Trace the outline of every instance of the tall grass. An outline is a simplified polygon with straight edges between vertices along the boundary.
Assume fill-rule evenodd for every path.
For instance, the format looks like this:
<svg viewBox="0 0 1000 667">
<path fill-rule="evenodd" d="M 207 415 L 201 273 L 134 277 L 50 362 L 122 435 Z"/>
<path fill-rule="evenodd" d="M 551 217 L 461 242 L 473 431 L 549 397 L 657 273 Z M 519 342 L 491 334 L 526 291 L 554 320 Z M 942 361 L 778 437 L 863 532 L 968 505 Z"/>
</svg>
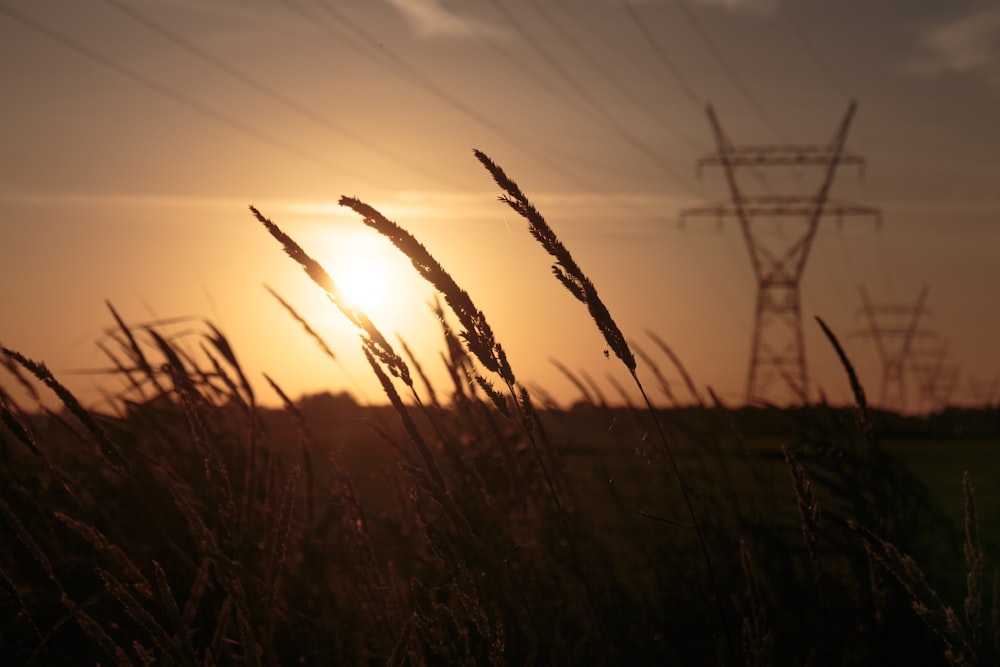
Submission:
<svg viewBox="0 0 1000 667">
<path fill-rule="evenodd" d="M 966 511 L 962 538 L 942 549 L 933 498 L 879 442 L 879 430 L 843 349 L 821 321 L 854 386 L 856 405 L 847 410 L 820 404 L 767 415 L 796 425 L 765 441 L 740 411 L 704 402 L 694 381 L 660 335 L 648 333 L 667 365 L 645 351 L 637 355 L 582 269 L 517 185 L 482 152 L 475 153 L 555 263 L 551 272 L 583 306 L 644 397 L 643 406 L 612 407 L 592 378 L 563 368 L 589 398 L 570 412 L 551 408 L 542 388 L 523 386 L 483 311 L 413 234 L 356 198 L 340 200 L 400 250 L 441 296 L 437 306 L 449 386 L 432 386 L 418 356 L 400 339 L 401 355 L 364 312 L 348 301 L 325 269 L 274 222 L 253 208 L 254 217 L 357 329 L 361 347 L 389 405 L 360 405 L 347 395 L 292 400 L 280 385 L 280 369 L 264 378 L 280 409 L 267 409 L 225 335 L 209 323 L 179 335 L 166 323 L 133 325 L 110 306 L 114 326 L 99 344 L 124 382 L 108 413 L 86 409 L 42 364 L 15 350 L 2 349 L 4 378 L 35 391 L 34 378 L 62 401 L 63 411 L 30 411 L 0 387 L 0 647 L 6 664 L 390 664 L 989 665 L 1000 657 L 995 565 L 980 526 L 971 474 L 960 480 Z M 286 300 L 271 292 L 323 355 L 338 360 L 317 332 Z M 672 410 L 658 409 L 639 380 L 646 372 L 671 393 Z M 675 370 L 696 406 L 684 407 L 668 382 Z"/>
<path fill-rule="evenodd" d="M 678 464 L 671 445 L 659 421 L 655 416 L 653 405 L 636 372 L 636 360 L 624 336 L 597 292 L 596 288 L 579 266 L 551 228 L 514 181 L 482 151 L 475 150 L 474 154 L 504 192 L 500 199 L 528 222 L 530 233 L 556 261 L 552 268 L 552 273 L 574 297 L 585 305 L 612 352 L 618 357 L 627 368 L 647 407 L 654 416 L 653 421 L 668 462 L 678 484 L 691 525 L 695 532 L 709 577 L 714 601 L 719 610 L 720 627 L 730 654 L 735 651 L 726 620 L 712 560 L 698 516 L 695 510 L 690 489 Z"/>
</svg>

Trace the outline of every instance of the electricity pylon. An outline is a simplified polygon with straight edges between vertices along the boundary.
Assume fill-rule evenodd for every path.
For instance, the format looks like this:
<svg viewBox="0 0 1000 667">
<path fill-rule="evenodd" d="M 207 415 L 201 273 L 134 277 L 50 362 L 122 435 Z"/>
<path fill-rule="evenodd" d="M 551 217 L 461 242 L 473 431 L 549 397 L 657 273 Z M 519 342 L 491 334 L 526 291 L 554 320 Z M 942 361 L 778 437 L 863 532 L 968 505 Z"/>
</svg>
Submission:
<svg viewBox="0 0 1000 667">
<path fill-rule="evenodd" d="M 861 313 L 867 318 L 869 328 L 859 333 L 873 338 L 882 366 L 882 374 L 879 405 L 884 408 L 894 407 L 905 410 L 908 406 L 905 377 L 914 343 L 918 337 L 935 337 L 936 333 L 919 328 L 921 318 L 927 312 L 924 306 L 929 289 L 926 285 L 913 305 L 887 304 L 872 304 L 864 287 L 859 287 L 862 300 Z"/>
<path fill-rule="evenodd" d="M 949 401 L 957 386 L 960 370 L 958 366 L 953 364 L 947 364 L 949 341 L 936 338 L 938 344 L 934 347 L 926 347 L 914 350 L 913 359 L 910 363 L 910 367 L 917 377 L 917 385 L 921 406 L 924 410 L 932 412 L 940 410 L 947 406 Z"/>
<path fill-rule="evenodd" d="M 736 146 L 726 137 L 711 105 L 706 109 L 717 144 L 717 152 L 698 161 L 698 167 L 719 166 L 723 167 L 731 198 L 725 203 L 682 211 L 682 221 L 688 217 L 737 217 L 758 284 L 755 319 L 746 394 L 748 401 L 762 400 L 767 390 L 776 380 L 784 382 L 800 402 L 809 402 L 809 390 L 801 316 L 799 285 L 821 218 L 834 214 L 839 221 L 845 216 L 871 216 L 880 221 L 880 209 L 829 200 L 829 194 L 838 166 L 851 164 L 863 168 L 864 158 L 845 152 L 845 141 L 856 107 L 853 101 L 829 144 Z M 737 180 L 737 170 L 749 167 L 759 178 L 763 167 L 814 167 L 822 170 L 822 179 L 815 194 L 749 195 Z M 766 238 L 761 223 L 789 218 L 798 219 L 802 222 L 794 234 L 777 239 Z"/>
</svg>

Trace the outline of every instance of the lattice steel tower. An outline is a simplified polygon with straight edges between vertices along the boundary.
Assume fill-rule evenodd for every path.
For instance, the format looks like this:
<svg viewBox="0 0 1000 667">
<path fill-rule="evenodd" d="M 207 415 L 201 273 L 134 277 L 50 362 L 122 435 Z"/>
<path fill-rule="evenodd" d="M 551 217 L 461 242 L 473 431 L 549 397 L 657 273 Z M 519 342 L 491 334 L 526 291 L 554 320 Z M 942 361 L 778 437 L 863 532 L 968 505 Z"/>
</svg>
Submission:
<svg viewBox="0 0 1000 667">
<path fill-rule="evenodd" d="M 873 304 L 863 286 L 859 288 L 862 301 L 861 313 L 865 315 L 868 322 L 868 329 L 859 333 L 873 338 L 882 366 L 882 374 L 879 406 L 885 408 L 908 409 L 905 375 L 910 365 L 915 342 L 920 338 L 938 336 L 935 332 L 920 328 L 921 319 L 927 312 L 925 304 L 929 288 L 925 285 L 914 304 Z"/>
<path fill-rule="evenodd" d="M 863 157 L 845 152 L 845 141 L 856 107 L 853 101 L 831 141 L 826 144 L 787 145 L 734 145 L 725 135 L 711 105 L 706 109 L 717 144 L 717 152 L 699 160 L 698 166 L 722 166 L 730 192 L 730 200 L 726 203 L 684 210 L 681 217 L 737 217 L 758 283 L 755 319 L 746 394 L 748 401 L 763 400 L 767 391 L 777 381 L 784 382 L 799 401 L 808 402 L 809 388 L 801 316 L 799 285 L 821 218 L 826 215 L 845 216 L 863 215 L 881 219 L 878 208 L 831 201 L 829 195 L 838 165 L 864 165 Z M 759 179 L 764 167 L 818 168 L 822 170 L 822 178 L 815 194 L 748 194 L 737 178 L 737 170 L 753 171 Z M 761 226 L 768 221 L 775 222 L 795 218 L 801 222 L 793 233 L 771 238 Z"/>
</svg>

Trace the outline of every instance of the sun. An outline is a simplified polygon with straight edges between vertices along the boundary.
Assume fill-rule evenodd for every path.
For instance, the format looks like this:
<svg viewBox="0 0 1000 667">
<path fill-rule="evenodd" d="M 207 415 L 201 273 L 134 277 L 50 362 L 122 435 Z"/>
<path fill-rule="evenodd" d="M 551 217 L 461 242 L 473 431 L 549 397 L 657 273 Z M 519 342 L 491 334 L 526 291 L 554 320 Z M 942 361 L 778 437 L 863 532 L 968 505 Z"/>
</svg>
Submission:
<svg viewBox="0 0 1000 667">
<path fill-rule="evenodd" d="M 386 299 L 388 288 L 388 267 L 374 253 L 346 259 L 335 268 L 334 280 L 350 304 L 366 312 L 377 310 L 382 306 Z"/>
<path fill-rule="evenodd" d="M 337 229 L 325 231 L 317 244 L 317 258 L 330 275 L 347 306 L 359 309 L 376 322 L 395 320 L 406 310 L 401 302 L 407 300 L 413 280 L 412 271 L 403 257 L 388 240 L 366 229 L 354 230 Z"/>
<path fill-rule="evenodd" d="M 434 341 L 439 332 L 429 306 L 433 298 L 433 288 L 420 278 L 407 258 L 388 239 L 367 228 L 352 229 L 348 226 L 333 226 L 315 225 L 302 236 L 302 247 L 312 254 L 333 280 L 343 306 L 363 312 L 383 334 L 390 335 L 395 332 L 404 332 L 411 342 Z M 325 300 L 316 303 L 316 311 L 309 310 L 308 317 L 323 329 L 330 326 L 339 333 L 356 334 L 355 326 Z"/>
</svg>

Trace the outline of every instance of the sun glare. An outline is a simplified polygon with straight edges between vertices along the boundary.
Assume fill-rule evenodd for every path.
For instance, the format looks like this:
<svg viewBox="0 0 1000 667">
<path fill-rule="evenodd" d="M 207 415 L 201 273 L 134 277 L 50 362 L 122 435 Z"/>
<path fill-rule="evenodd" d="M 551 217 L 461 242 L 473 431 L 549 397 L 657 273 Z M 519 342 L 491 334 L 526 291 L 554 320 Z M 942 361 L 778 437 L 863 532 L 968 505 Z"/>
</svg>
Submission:
<svg viewBox="0 0 1000 667">
<path fill-rule="evenodd" d="M 345 297 L 355 306 L 366 312 L 379 309 L 387 295 L 388 285 L 387 272 L 388 268 L 373 255 L 355 257 L 336 267 L 334 279 L 343 292 Z"/>
<path fill-rule="evenodd" d="M 420 310 L 426 300 L 420 289 L 421 285 L 405 258 L 384 238 L 367 230 L 350 230 L 338 229 L 333 231 L 328 230 L 311 243 L 316 249 L 316 257 L 329 273 L 347 301 L 364 312 L 380 326 L 384 326 L 390 330 L 407 324 L 405 320 Z"/>
<path fill-rule="evenodd" d="M 295 239 L 329 274 L 346 304 L 363 312 L 383 335 L 391 339 L 401 333 L 407 344 L 417 354 L 434 359 L 441 344 L 441 328 L 430 307 L 434 296 L 434 289 L 418 275 L 408 258 L 383 236 L 365 227 L 354 218 L 341 225 L 339 220 L 304 225 L 296 232 Z M 358 361 L 357 377 L 367 375 L 367 365 L 362 355 L 348 352 L 357 345 L 358 327 L 326 299 L 310 280 L 295 276 L 303 294 L 291 300 L 301 307 L 301 314 L 310 325 L 350 365 Z"/>
</svg>

